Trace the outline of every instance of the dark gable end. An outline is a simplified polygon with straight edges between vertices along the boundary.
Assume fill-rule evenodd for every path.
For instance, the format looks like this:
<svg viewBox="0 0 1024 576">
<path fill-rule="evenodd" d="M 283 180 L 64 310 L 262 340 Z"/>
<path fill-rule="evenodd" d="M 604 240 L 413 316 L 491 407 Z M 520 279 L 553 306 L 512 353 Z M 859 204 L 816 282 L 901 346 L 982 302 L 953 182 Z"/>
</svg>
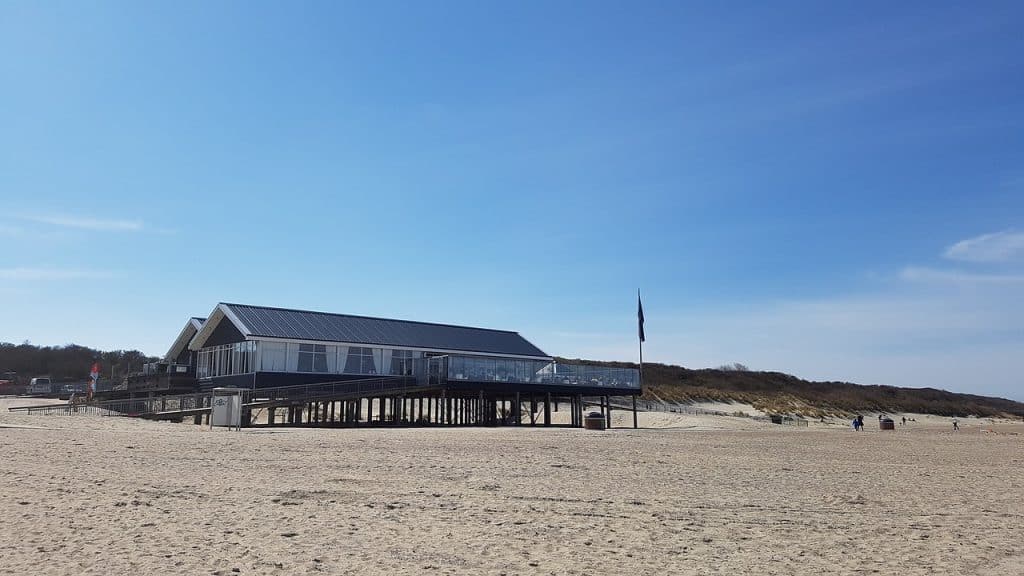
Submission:
<svg viewBox="0 0 1024 576">
<path fill-rule="evenodd" d="M 181 351 L 176 358 L 172 359 L 174 363 L 181 364 L 190 364 L 191 356 L 192 353 L 186 345 Z"/>
<path fill-rule="evenodd" d="M 223 317 L 203 345 L 204 348 L 209 347 L 245 341 L 245 337 L 228 317 Z"/>
</svg>

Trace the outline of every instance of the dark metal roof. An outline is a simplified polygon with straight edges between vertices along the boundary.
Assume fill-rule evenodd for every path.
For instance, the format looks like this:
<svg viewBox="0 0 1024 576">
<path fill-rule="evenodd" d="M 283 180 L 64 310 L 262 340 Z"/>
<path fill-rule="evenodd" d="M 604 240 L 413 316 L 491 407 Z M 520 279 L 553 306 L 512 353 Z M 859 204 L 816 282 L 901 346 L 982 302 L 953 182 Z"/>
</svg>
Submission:
<svg viewBox="0 0 1024 576">
<path fill-rule="evenodd" d="M 244 325 L 239 327 L 245 335 L 331 342 L 343 342 L 376 345 L 473 352 L 501 355 L 548 357 L 545 353 L 516 332 L 430 323 L 247 305 L 235 304 L 223 304 Z"/>
</svg>

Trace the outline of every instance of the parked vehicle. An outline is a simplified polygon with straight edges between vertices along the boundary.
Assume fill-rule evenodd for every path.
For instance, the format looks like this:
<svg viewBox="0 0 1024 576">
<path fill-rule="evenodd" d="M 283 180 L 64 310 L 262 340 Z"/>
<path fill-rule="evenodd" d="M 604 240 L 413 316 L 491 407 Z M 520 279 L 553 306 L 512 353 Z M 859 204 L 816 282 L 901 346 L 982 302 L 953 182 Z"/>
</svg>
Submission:
<svg viewBox="0 0 1024 576">
<path fill-rule="evenodd" d="M 58 385 L 57 395 L 59 399 L 69 399 L 72 395 L 85 396 L 88 390 L 88 385 L 83 383 L 73 383 L 69 384 Z"/>
<path fill-rule="evenodd" d="M 24 393 L 25 387 L 17 384 L 13 379 L 0 379 L 0 395 L 11 395 Z"/>
<path fill-rule="evenodd" d="M 31 379 L 30 383 L 26 392 L 27 394 L 42 395 L 48 395 L 53 393 L 51 381 L 50 377 L 37 377 Z"/>
</svg>

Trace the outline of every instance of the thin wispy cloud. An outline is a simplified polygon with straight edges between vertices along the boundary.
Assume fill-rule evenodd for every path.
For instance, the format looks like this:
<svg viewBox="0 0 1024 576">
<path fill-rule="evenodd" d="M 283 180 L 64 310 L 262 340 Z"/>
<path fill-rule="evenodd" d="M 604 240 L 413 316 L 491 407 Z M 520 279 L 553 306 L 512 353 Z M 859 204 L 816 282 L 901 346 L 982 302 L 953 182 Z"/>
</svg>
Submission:
<svg viewBox="0 0 1024 576">
<path fill-rule="evenodd" d="M 1007 231 L 995 232 L 959 241 L 948 248 L 943 255 L 948 259 L 971 262 L 995 262 L 1024 261 L 1024 232 Z"/>
<path fill-rule="evenodd" d="M 105 231 L 141 231 L 144 227 L 144 223 L 140 220 L 104 219 L 63 215 L 31 215 L 22 217 L 22 219 L 39 223 L 71 228 Z"/>
<path fill-rule="evenodd" d="M 975 273 L 958 270 L 930 268 L 926 267 L 906 267 L 900 273 L 900 278 L 907 281 L 918 282 L 926 282 L 952 284 L 986 284 L 993 285 L 1024 284 L 1024 274 Z"/>
<path fill-rule="evenodd" d="M 19 267 L 0 268 L 0 280 L 33 281 L 88 279 L 108 278 L 114 275 L 109 271 L 72 268 Z"/>
</svg>

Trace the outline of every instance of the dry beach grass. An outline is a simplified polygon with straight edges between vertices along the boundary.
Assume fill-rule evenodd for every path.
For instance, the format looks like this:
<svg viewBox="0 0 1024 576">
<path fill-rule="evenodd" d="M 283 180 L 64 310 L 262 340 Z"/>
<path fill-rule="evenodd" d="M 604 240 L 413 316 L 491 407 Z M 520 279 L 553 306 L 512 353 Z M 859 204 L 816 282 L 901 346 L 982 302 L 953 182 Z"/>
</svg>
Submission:
<svg viewBox="0 0 1024 576">
<path fill-rule="evenodd" d="M 96 417 L 23 416 L 6 413 L 6 400 L 0 414 L 0 514 L 0 574 L 37 574 L 309 574 L 861 574 L 1020 574 L 1024 568 L 1021 541 L 1024 531 L 1024 437 L 1021 425 L 971 423 L 959 434 L 926 423 L 889 433 L 855 433 L 843 427 L 783 428 L 739 418 L 651 414 L 641 420 L 663 428 L 598 432 L 567 429 L 509 429 L 210 430 L 199 426 Z"/>
</svg>

